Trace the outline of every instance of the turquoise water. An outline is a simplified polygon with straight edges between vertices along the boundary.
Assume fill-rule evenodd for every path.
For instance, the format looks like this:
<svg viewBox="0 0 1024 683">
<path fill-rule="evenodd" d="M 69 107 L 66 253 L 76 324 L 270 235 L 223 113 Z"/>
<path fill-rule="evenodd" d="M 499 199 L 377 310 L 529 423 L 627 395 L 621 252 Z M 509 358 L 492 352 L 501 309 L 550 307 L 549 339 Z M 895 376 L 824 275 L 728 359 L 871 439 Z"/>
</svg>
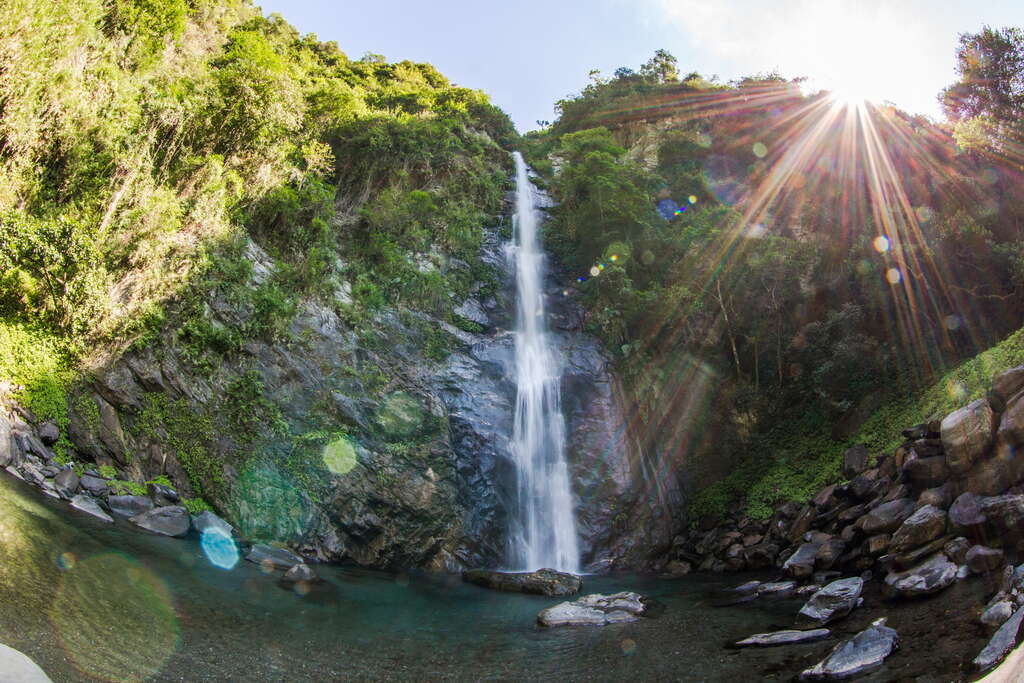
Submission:
<svg viewBox="0 0 1024 683">
<path fill-rule="evenodd" d="M 32 657 L 56 681 L 131 680 L 182 681 L 246 680 L 315 681 L 344 679 L 513 680 L 674 680 L 701 681 L 788 680 L 796 668 L 835 643 L 784 649 L 732 651 L 722 648 L 725 641 L 789 624 L 798 606 L 789 601 L 718 609 L 710 607 L 709 592 L 738 578 L 694 577 L 673 581 L 626 577 L 586 577 L 584 592 L 634 590 L 656 598 L 666 607 L 660 617 L 600 628 L 539 629 L 534 622 L 537 611 L 560 600 L 533 596 L 497 593 L 465 584 L 456 576 L 408 575 L 333 567 L 316 567 L 326 581 L 305 596 L 283 589 L 257 566 L 243 561 L 230 571 L 215 568 L 203 555 L 198 542 L 159 537 L 136 531 L 125 523 L 108 525 L 73 511 L 20 482 L 0 476 L 0 640 Z"/>
</svg>

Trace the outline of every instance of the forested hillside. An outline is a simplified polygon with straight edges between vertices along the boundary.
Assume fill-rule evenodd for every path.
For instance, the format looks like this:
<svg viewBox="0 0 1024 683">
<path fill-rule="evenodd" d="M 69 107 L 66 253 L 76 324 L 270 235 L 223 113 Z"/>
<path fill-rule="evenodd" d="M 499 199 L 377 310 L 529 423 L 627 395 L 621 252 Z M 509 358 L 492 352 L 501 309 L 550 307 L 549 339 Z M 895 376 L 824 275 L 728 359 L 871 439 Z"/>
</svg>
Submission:
<svg viewBox="0 0 1024 683">
<path fill-rule="evenodd" d="M 742 497 L 753 515 L 766 515 L 773 503 L 802 497 L 839 475 L 840 454 L 847 443 L 863 440 L 880 449 L 903 426 L 879 422 L 924 419 L 919 410 L 947 410 L 988 384 L 979 378 L 946 387 L 945 405 L 916 400 L 921 392 L 964 358 L 987 348 L 1020 327 L 1024 298 L 1024 175 L 1012 132 L 1024 111 L 1013 67 L 996 72 L 1022 53 L 1020 32 L 987 30 L 960 38 L 960 80 L 942 95 L 952 124 L 939 124 L 880 104 L 846 104 L 772 74 L 722 84 L 693 73 L 680 77 L 674 57 L 661 50 L 637 71 L 623 67 L 608 79 L 595 72 L 585 90 L 558 103 L 559 118 L 523 141 L 560 204 L 552 212 L 548 241 L 577 277 L 572 292 L 586 304 L 588 325 L 615 355 L 634 411 L 634 431 L 664 470 L 690 486 L 696 513 L 720 510 Z M 1016 341 L 1004 347 L 1006 364 L 1024 362 Z M 987 380 L 998 368 L 978 367 Z"/>
</svg>

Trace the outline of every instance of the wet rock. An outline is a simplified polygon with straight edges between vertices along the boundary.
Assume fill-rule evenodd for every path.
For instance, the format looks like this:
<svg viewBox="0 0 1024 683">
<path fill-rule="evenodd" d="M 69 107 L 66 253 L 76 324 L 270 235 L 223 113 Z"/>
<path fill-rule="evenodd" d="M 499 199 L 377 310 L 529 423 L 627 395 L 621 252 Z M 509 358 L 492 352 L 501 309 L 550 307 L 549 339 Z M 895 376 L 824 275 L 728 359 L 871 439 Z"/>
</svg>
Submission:
<svg viewBox="0 0 1024 683">
<path fill-rule="evenodd" d="M 941 424 L 941 437 L 950 471 L 954 473 L 966 473 L 973 463 L 987 452 L 994 440 L 995 416 L 991 407 L 985 399 L 979 399 L 945 417 Z"/>
<path fill-rule="evenodd" d="M 981 513 L 986 521 L 986 529 L 991 537 L 1000 539 L 1005 543 L 1012 541 L 1020 541 L 1024 532 L 1024 495 L 1018 494 L 1008 494 L 1003 495 L 980 498 Z"/>
<path fill-rule="evenodd" d="M 476 585 L 501 591 L 526 593 L 553 596 L 573 595 L 581 589 L 582 581 L 579 576 L 550 569 L 542 569 L 532 572 L 515 573 L 476 569 L 462 572 L 462 580 Z"/>
<path fill-rule="evenodd" d="M 147 530 L 158 534 L 175 537 L 185 536 L 189 532 L 191 521 L 187 510 L 181 506 L 167 506 L 149 510 L 131 518 L 131 522 Z"/>
<path fill-rule="evenodd" d="M 954 499 L 954 488 L 948 481 L 945 485 L 927 489 L 920 494 L 917 501 L 918 506 L 932 505 L 944 510 L 948 508 Z"/>
<path fill-rule="evenodd" d="M 102 478 L 87 474 L 85 474 L 80 478 L 80 483 L 83 488 L 94 496 L 99 496 L 105 494 L 108 490 L 108 483 Z"/>
<path fill-rule="evenodd" d="M 611 595 L 593 594 L 584 596 L 577 601 L 565 602 L 543 610 L 538 615 L 537 620 L 540 625 L 547 627 L 570 625 L 594 625 L 601 626 L 614 623 L 624 623 L 636 621 L 642 616 L 646 608 L 639 594 L 631 592 L 622 592 Z"/>
<path fill-rule="evenodd" d="M 734 646 L 738 648 L 749 647 L 767 647 L 811 642 L 815 642 L 829 637 L 832 632 L 828 629 L 821 628 L 808 630 L 785 630 L 773 632 L 755 634 L 735 643 Z"/>
<path fill-rule="evenodd" d="M 864 541 L 864 552 L 871 556 L 878 556 L 884 554 L 888 548 L 891 538 L 889 534 L 879 534 L 870 537 Z"/>
<path fill-rule="evenodd" d="M 948 560 L 946 556 L 940 553 L 921 564 L 902 572 L 891 572 L 885 577 L 886 588 L 889 595 L 893 597 L 899 597 L 912 598 L 937 592 L 949 586 L 956 578 L 957 566 Z"/>
<path fill-rule="evenodd" d="M 85 494 L 78 494 L 71 499 L 70 503 L 72 507 L 86 513 L 98 518 L 104 521 L 112 523 L 113 519 L 101 509 L 96 500 Z"/>
<path fill-rule="evenodd" d="M 54 484 L 57 492 L 63 497 L 68 499 L 75 495 L 78 490 L 80 483 L 78 475 L 72 469 L 66 469 L 58 473 L 54 478 Z"/>
<path fill-rule="evenodd" d="M 1024 388 L 1024 364 L 1004 371 L 994 376 L 992 380 L 991 393 L 996 398 L 1005 406 L 1009 403 L 1012 398 Z"/>
<path fill-rule="evenodd" d="M 805 506 L 795 519 L 791 527 L 787 536 L 788 540 L 792 543 L 799 542 L 802 537 L 809 531 L 816 515 L 815 509 L 811 506 Z"/>
<path fill-rule="evenodd" d="M 895 650 L 898 644 L 898 636 L 895 630 L 885 626 L 885 619 L 879 619 L 866 629 L 839 645 L 822 661 L 813 667 L 802 672 L 798 678 L 802 681 L 829 681 L 845 679 L 873 670 L 881 666 L 886 658 Z"/>
<path fill-rule="evenodd" d="M 156 506 L 161 506 L 174 505 L 180 502 L 180 495 L 172 488 L 161 484 L 149 483 L 147 487 L 148 494 Z"/>
<path fill-rule="evenodd" d="M 155 507 L 152 500 L 145 496 L 125 495 L 108 496 L 107 503 L 111 512 L 115 517 L 130 518 L 135 517 L 151 510 Z"/>
<path fill-rule="evenodd" d="M 997 629 L 1011 617 L 1013 613 L 1013 603 L 1006 599 L 1002 599 L 988 605 L 980 616 L 979 621 L 984 625 L 990 629 Z"/>
<path fill-rule="evenodd" d="M 813 573 L 815 560 L 817 554 L 822 544 L 810 542 L 802 544 L 783 564 L 782 569 L 788 576 L 795 578 L 801 578 L 810 576 Z"/>
<path fill-rule="evenodd" d="M 943 534 L 946 524 L 946 512 L 932 505 L 927 505 L 914 512 L 911 516 L 907 518 L 892 536 L 890 547 L 891 551 L 898 553 L 920 546 L 937 538 Z"/>
<path fill-rule="evenodd" d="M 846 450 L 843 457 L 842 473 L 845 478 L 852 479 L 866 470 L 868 465 L 869 455 L 867 448 L 863 445 L 856 445 Z"/>
<path fill-rule="evenodd" d="M 870 535 L 894 532 L 914 511 L 914 502 L 908 498 L 902 498 L 882 504 L 870 511 L 862 517 L 861 528 L 865 534 Z"/>
<path fill-rule="evenodd" d="M 845 550 L 847 543 L 840 538 L 830 538 L 822 543 L 818 551 L 815 556 L 815 567 L 819 569 L 829 569 L 834 566 Z"/>
<path fill-rule="evenodd" d="M 194 529 L 201 534 L 207 531 L 218 531 L 228 537 L 233 537 L 235 530 L 231 525 L 211 511 L 207 510 L 191 518 L 191 522 Z"/>
<path fill-rule="evenodd" d="M 966 556 L 968 551 L 971 547 L 970 541 L 963 537 L 957 537 L 945 544 L 943 550 L 948 557 L 954 562 L 959 565 L 966 564 Z"/>
<path fill-rule="evenodd" d="M 1011 469 L 1011 462 L 1003 453 L 996 456 L 980 460 L 974 464 L 967 476 L 965 487 L 968 492 L 983 496 L 992 496 L 1002 493 L 1014 483 L 1015 476 Z"/>
<path fill-rule="evenodd" d="M 46 446 L 53 446 L 58 440 L 60 436 L 60 432 L 58 426 L 52 421 L 46 421 L 39 425 L 37 432 L 40 439 Z"/>
<path fill-rule="evenodd" d="M 864 582 L 860 577 L 852 577 L 831 582 L 814 594 L 800 610 L 797 617 L 797 623 L 821 626 L 846 616 L 855 608 L 862 591 Z"/>
<path fill-rule="evenodd" d="M 256 564 L 269 567 L 276 569 L 290 569 L 296 565 L 304 563 L 303 558 L 288 550 L 263 544 L 254 544 L 247 555 L 245 559 Z"/>
<path fill-rule="evenodd" d="M 292 584 L 301 582 L 310 583 L 318 581 L 319 577 L 310 566 L 304 563 L 300 563 L 287 570 L 282 577 L 281 581 L 286 584 Z"/>
<path fill-rule="evenodd" d="M 820 512 L 829 510 L 837 505 L 839 501 L 835 494 L 836 489 L 836 485 L 832 484 L 819 491 L 812 500 L 814 507 Z"/>
<path fill-rule="evenodd" d="M 975 668 L 981 671 L 986 671 L 994 666 L 1019 642 L 1021 626 L 1024 619 L 1024 608 L 1020 608 L 1002 624 L 976 658 L 972 662 Z"/>
<path fill-rule="evenodd" d="M 886 485 L 879 477 L 879 473 L 877 469 L 870 469 L 855 477 L 850 483 L 850 490 L 857 499 L 864 500 L 869 500 L 882 491 Z"/>
<path fill-rule="evenodd" d="M 973 573 L 980 574 L 989 573 L 997 570 L 1003 567 L 1005 563 L 1005 556 L 1003 550 L 995 549 L 980 545 L 975 545 L 966 552 L 966 563 Z"/>
<path fill-rule="evenodd" d="M 662 576 L 669 578 L 680 578 L 692 572 L 693 568 L 690 562 L 680 560 L 673 560 L 666 565 Z"/>
</svg>

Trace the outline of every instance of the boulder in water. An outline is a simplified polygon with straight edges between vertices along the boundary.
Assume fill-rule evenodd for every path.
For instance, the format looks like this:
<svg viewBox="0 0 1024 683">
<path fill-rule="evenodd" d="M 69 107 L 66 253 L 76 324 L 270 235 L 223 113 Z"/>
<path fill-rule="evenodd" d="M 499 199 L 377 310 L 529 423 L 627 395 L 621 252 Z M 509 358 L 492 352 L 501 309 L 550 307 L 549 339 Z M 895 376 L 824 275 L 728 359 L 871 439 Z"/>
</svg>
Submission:
<svg viewBox="0 0 1024 683">
<path fill-rule="evenodd" d="M 767 647 L 812 642 L 828 638 L 831 634 L 830 629 L 819 628 L 808 630 L 785 630 L 773 632 L 755 634 L 735 643 L 734 647 L 740 648 L 747 647 Z"/>
<path fill-rule="evenodd" d="M 564 602 L 541 611 L 536 619 L 540 625 L 548 627 L 567 625 L 594 625 L 601 626 L 614 623 L 636 622 L 645 611 L 646 607 L 640 595 L 632 592 L 621 592 L 613 595 L 591 594 L 572 602 Z"/>
<path fill-rule="evenodd" d="M 300 563 L 287 570 L 280 580 L 284 583 L 289 584 L 303 582 L 308 583 L 312 583 L 319 580 L 318 576 L 311 567 L 304 563 Z"/>
<path fill-rule="evenodd" d="M 845 679 L 878 668 L 898 645 L 898 633 L 893 629 L 885 626 L 885 619 L 879 619 L 850 639 L 840 644 L 823 660 L 813 667 L 802 672 L 798 678 L 802 681 L 829 681 Z"/>
<path fill-rule="evenodd" d="M 166 536 L 181 537 L 188 533 L 191 524 L 188 512 L 183 506 L 167 506 L 149 510 L 131 518 L 131 522 L 149 531 Z"/>
<path fill-rule="evenodd" d="M 545 568 L 531 572 L 513 573 L 479 569 L 463 571 L 462 576 L 464 581 L 487 588 L 510 592 L 518 592 L 550 596 L 564 596 L 576 594 L 582 588 L 582 579 L 576 575 Z"/>
<path fill-rule="evenodd" d="M 892 596 L 907 597 L 915 597 L 937 592 L 947 587 L 956 579 L 957 571 L 957 565 L 953 564 L 943 553 L 939 553 L 928 560 L 917 566 L 902 572 L 892 572 L 886 576 L 885 580 L 887 592 Z"/>
<path fill-rule="evenodd" d="M 87 513 L 104 521 L 112 523 L 113 519 L 102 510 L 94 498 L 86 494 L 78 494 L 71 499 L 70 504 L 74 508 Z"/>
<path fill-rule="evenodd" d="M 848 615 L 857 605 L 864 583 L 859 576 L 834 581 L 817 591 L 801 609 L 797 617 L 799 622 L 821 626 Z"/>
<path fill-rule="evenodd" d="M 153 501 L 149 498 L 145 496 L 127 495 L 116 495 L 108 497 L 107 502 L 111 512 L 115 517 L 130 518 L 140 515 L 153 509 L 154 505 Z"/>
<path fill-rule="evenodd" d="M 1024 622 L 1024 607 L 1022 607 L 1000 626 L 988 643 L 973 661 L 973 665 L 980 671 L 986 671 L 996 665 L 1019 641 L 1022 622 Z"/>
<path fill-rule="evenodd" d="M 256 564 L 273 569 L 290 569 L 299 564 L 303 564 L 303 559 L 294 553 L 286 549 L 274 547 L 262 544 L 254 544 L 245 559 Z"/>
</svg>

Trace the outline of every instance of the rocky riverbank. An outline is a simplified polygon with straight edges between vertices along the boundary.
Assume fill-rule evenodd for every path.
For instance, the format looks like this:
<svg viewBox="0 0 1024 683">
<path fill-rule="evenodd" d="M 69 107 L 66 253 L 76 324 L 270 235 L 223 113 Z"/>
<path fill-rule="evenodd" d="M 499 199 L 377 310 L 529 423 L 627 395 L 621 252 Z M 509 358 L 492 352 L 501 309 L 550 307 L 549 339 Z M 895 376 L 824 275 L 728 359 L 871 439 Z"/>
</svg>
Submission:
<svg viewBox="0 0 1024 683">
<path fill-rule="evenodd" d="M 847 481 L 825 487 L 806 504 L 788 503 L 779 507 L 768 521 L 739 517 L 700 520 L 696 529 L 675 538 L 669 570 L 681 575 L 694 568 L 718 572 L 777 569 L 782 575 L 779 582 L 741 586 L 736 601 L 750 600 L 767 593 L 810 591 L 807 586 L 825 586 L 800 610 L 806 624 L 819 627 L 855 609 L 862 582 L 875 582 L 885 603 L 898 610 L 900 601 L 934 595 L 969 577 L 979 577 L 987 588 L 983 608 L 967 605 L 982 633 L 993 636 L 973 661 L 974 670 L 985 671 L 996 665 L 1019 640 L 1017 622 L 1024 618 L 1024 564 L 1014 567 L 1024 556 L 1024 456 L 1017 454 L 1024 441 L 1024 369 L 1023 365 L 995 376 L 989 395 L 943 417 L 903 430 L 904 443 L 891 453 L 872 454 L 860 445 L 845 452 L 842 471 Z"/>
</svg>

